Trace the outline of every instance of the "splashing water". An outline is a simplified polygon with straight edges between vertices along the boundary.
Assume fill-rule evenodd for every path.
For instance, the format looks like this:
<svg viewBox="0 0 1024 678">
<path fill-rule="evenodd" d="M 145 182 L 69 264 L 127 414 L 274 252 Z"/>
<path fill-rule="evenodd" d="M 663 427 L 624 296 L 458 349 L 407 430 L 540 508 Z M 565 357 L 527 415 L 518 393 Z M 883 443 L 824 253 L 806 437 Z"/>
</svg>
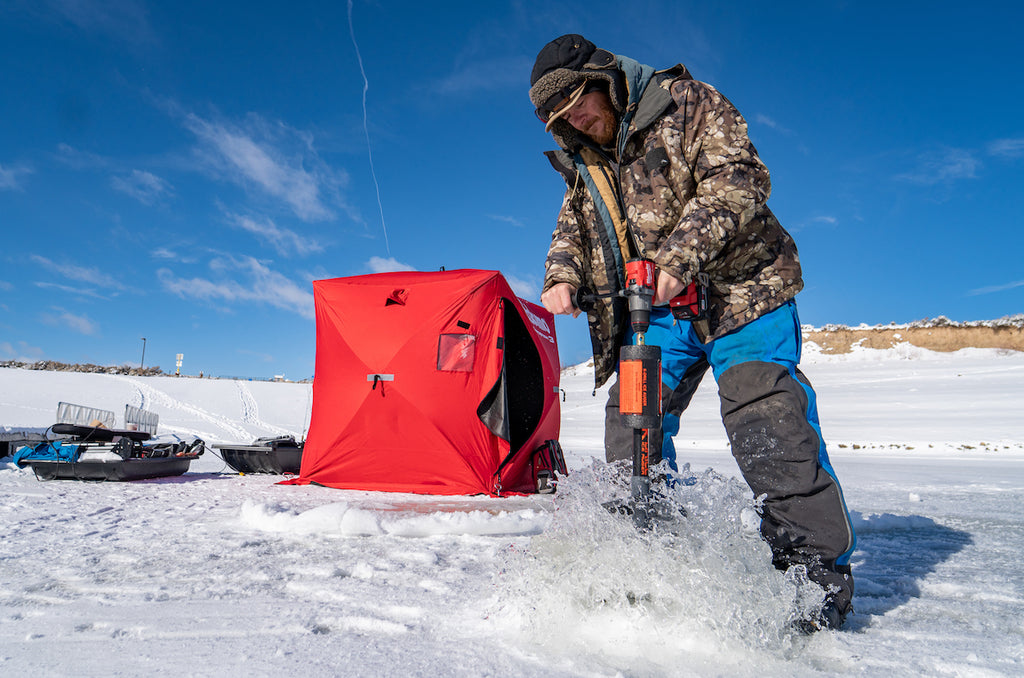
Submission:
<svg viewBox="0 0 1024 678">
<path fill-rule="evenodd" d="M 533 537 L 527 548 L 511 548 L 504 553 L 490 620 L 533 647 L 541 646 L 558 656 L 593 656 L 595 662 L 622 669 L 624 660 L 632 675 L 686 665 L 721 666 L 722 657 L 734 657 L 738 664 L 769 654 L 780 660 L 807 641 L 791 630 L 790 621 L 821 604 L 824 592 L 795 568 L 785 574 L 772 567 L 770 550 L 759 535 L 757 508 L 747 486 L 710 470 L 692 474 L 688 465 L 673 475 L 677 481 L 665 491 L 667 500 L 684 508 L 687 515 L 666 529 L 657 527 L 648 533 L 636 530 L 628 517 L 612 514 L 602 504 L 608 500 L 629 496 L 629 465 L 595 463 L 560 481 L 554 520 L 543 534 Z"/>
<path fill-rule="evenodd" d="M 369 162 L 371 173 L 375 187 L 377 200 L 387 252 L 390 256 L 390 249 L 380 193 L 379 185 L 374 168 L 372 151 L 368 129 L 367 103 L 367 94 L 369 86 L 362 59 L 355 36 L 353 20 L 353 0 L 348 0 L 347 6 L 350 34 L 364 84 L 362 95 L 362 104 L 364 132 L 366 137 Z"/>
</svg>

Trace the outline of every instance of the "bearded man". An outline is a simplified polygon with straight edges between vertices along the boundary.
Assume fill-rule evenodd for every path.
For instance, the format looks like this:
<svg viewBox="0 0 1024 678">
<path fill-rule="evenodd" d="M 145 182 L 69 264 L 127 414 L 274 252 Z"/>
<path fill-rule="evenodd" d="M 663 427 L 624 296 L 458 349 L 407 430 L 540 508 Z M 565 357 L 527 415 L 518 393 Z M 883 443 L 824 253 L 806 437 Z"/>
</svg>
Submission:
<svg viewBox="0 0 1024 678">
<path fill-rule="evenodd" d="M 849 563 L 856 541 L 841 489 L 822 439 L 813 388 L 798 367 L 802 340 L 794 297 L 804 287 L 795 243 L 766 204 L 770 193 L 769 174 L 748 137 L 746 122 L 729 101 L 712 86 L 696 81 L 682 64 L 662 71 L 597 47 L 582 36 L 573 34 L 554 39 L 539 52 L 531 76 L 530 96 L 539 117 L 560 148 L 547 156 L 568 184 L 547 257 L 542 302 L 551 313 L 580 315 L 573 296 L 584 286 L 598 294 L 595 308 L 588 313 L 598 388 L 616 372 L 618 348 L 633 341 L 624 297 L 624 262 L 642 257 L 656 263 L 654 307 L 645 342 L 662 348 L 663 382 L 662 457 L 676 469 L 672 438 L 679 430 L 679 419 L 709 365 L 719 386 L 722 418 L 734 457 L 755 497 L 761 498 L 761 530 L 778 569 L 806 568 L 808 578 L 825 589 L 822 610 L 799 624 L 803 631 L 840 628 L 851 610 L 854 585 Z M 607 460 L 631 458 L 632 434 L 619 423 L 617 381 L 610 389 L 605 434 Z M 707 314 L 698 320 L 678 320 L 667 305 L 695 280 L 707 287 Z"/>
</svg>

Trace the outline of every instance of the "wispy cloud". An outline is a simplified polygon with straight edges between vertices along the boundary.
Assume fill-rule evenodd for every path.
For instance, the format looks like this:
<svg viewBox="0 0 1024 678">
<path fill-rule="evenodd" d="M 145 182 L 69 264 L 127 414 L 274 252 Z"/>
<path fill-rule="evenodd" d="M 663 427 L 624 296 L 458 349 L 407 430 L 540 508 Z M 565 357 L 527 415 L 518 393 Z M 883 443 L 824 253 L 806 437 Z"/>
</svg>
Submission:
<svg viewBox="0 0 1024 678">
<path fill-rule="evenodd" d="M 758 123 L 768 127 L 786 135 L 794 135 L 793 131 L 783 126 L 772 118 L 763 114 L 756 114 L 754 119 Z"/>
<path fill-rule="evenodd" d="M 108 300 L 112 297 L 101 293 L 94 289 L 80 286 L 66 285 L 52 282 L 42 281 L 38 281 L 33 284 L 40 289 L 53 290 L 70 294 L 103 300 Z"/>
<path fill-rule="evenodd" d="M 208 169 L 230 181 L 246 187 L 255 187 L 276 199 L 284 201 L 299 218 L 308 221 L 326 220 L 334 217 L 334 212 L 329 205 L 330 201 L 339 202 L 338 190 L 348 179 L 344 172 L 330 168 L 319 157 L 314 148 L 312 135 L 295 130 L 282 123 L 272 124 L 255 115 L 250 115 L 243 125 L 222 121 L 204 119 L 193 113 L 183 115 L 183 125 L 200 140 L 199 156 Z"/>
<path fill-rule="evenodd" d="M 18 341 L 16 345 L 9 342 L 0 342 L 0 357 L 10 360 L 16 360 L 24 362 L 35 362 L 42 359 L 44 355 L 43 349 L 30 345 L 23 341 Z"/>
<path fill-rule="evenodd" d="M 432 89 L 439 95 L 466 95 L 481 91 L 493 91 L 522 86 L 524 74 L 529 74 L 533 64 L 532 60 L 524 57 L 509 57 L 498 59 L 468 59 L 434 85 Z"/>
<path fill-rule="evenodd" d="M 303 256 L 323 251 L 324 247 L 315 240 L 303 237 L 293 231 L 277 226 L 274 221 L 267 219 L 260 221 L 246 215 L 227 214 L 228 222 L 239 228 L 255 235 L 275 248 L 280 255 L 289 256 L 294 253 Z"/>
<path fill-rule="evenodd" d="M 990 154 L 998 157 L 1013 158 L 1024 157 L 1024 138 L 1008 138 L 997 140 L 989 144 L 987 149 Z"/>
<path fill-rule="evenodd" d="M 802 231 L 809 228 L 828 229 L 835 227 L 839 224 L 839 219 L 830 215 L 818 215 L 794 222 L 790 222 L 787 226 L 787 229 L 794 233 Z"/>
<path fill-rule="evenodd" d="M 150 252 L 150 256 L 155 259 L 170 261 L 182 264 L 191 264 L 196 263 L 197 259 L 191 255 L 185 255 L 180 252 L 171 250 L 165 247 L 158 247 Z"/>
<path fill-rule="evenodd" d="M 415 267 L 403 263 L 393 258 L 385 258 L 374 256 L 367 262 L 366 267 L 373 273 L 397 272 L 402 271 L 416 271 Z"/>
<path fill-rule="evenodd" d="M 0 164 L 0 190 L 23 190 L 22 179 L 34 171 L 27 167 L 20 166 L 16 167 L 6 167 Z"/>
<path fill-rule="evenodd" d="M 976 178 L 975 172 L 980 166 L 980 162 L 972 151 L 955 148 L 948 148 L 921 154 L 916 159 L 916 167 L 909 171 L 896 175 L 896 179 L 922 185 L 932 185 L 950 182 L 955 180 Z"/>
<path fill-rule="evenodd" d="M 821 216 L 814 217 L 810 220 L 812 224 L 813 223 L 822 223 L 830 225 L 834 225 L 838 223 L 837 218 L 831 216 L 823 215 Z"/>
<path fill-rule="evenodd" d="M 59 162 L 73 169 L 81 170 L 110 167 L 112 163 L 110 159 L 100 155 L 75 148 L 65 143 L 60 143 L 57 147 L 56 157 Z"/>
<path fill-rule="evenodd" d="M 138 0 L 39 0 L 36 11 L 71 24 L 83 31 L 102 35 L 133 44 L 149 43 L 156 41 L 156 35 L 149 21 L 147 10 L 144 3 Z"/>
<path fill-rule="evenodd" d="M 312 293 L 306 285 L 300 286 L 283 275 L 272 270 L 262 262 L 250 257 L 220 257 L 210 261 L 211 278 L 180 278 L 171 269 L 161 268 L 156 275 L 165 289 L 183 298 L 190 298 L 213 302 L 266 304 L 310 319 L 315 318 Z"/>
<path fill-rule="evenodd" d="M 534 280 L 529 280 L 512 275 L 503 273 L 504 277 L 518 297 L 535 302 L 539 301 L 540 293 L 540 285 Z"/>
<path fill-rule="evenodd" d="M 141 170 L 132 170 L 129 175 L 114 176 L 111 180 L 111 184 L 114 189 L 127 194 L 145 205 L 152 205 L 164 197 L 173 195 L 172 186 L 165 180 L 149 172 Z"/>
<path fill-rule="evenodd" d="M 74 314 L 62 308 L 57 307 L 53 307 L 51 312 L 44 312 L 40 314 L 40 318 L 45 324 L 70 330 L 85 335 L 93 335 L 97 333 L 98 325 L 86 316 Z"/>
<path fill-rule="evenodd" d="M 524 224 L 520 220 L 510 216 L 499 215 L 495 215 L 485 215 L 490 219 L 497 221 L 504 222 L 519 228 L 523 228 Z"/>
<path fill-rule="evenodd" d="M 974 289 L 967 292 L 967 296 L 975 296 L 1001 292 L 1024 286 L 1024 280 L 1020 280 L 1000 285 L 990 286 Z"/>
<path fill-rule="evenodd" d="M 84 267 L 72 264 L 64 263 L 59 264 L 45 257 L 37 255 L 31 255 L 30 260 L 38 266 L 51 273 L 58 274 L 69 279 L 106 288 L 117 288 L 121 285 L 111 276 L 96 268 Z"/>
</svg>

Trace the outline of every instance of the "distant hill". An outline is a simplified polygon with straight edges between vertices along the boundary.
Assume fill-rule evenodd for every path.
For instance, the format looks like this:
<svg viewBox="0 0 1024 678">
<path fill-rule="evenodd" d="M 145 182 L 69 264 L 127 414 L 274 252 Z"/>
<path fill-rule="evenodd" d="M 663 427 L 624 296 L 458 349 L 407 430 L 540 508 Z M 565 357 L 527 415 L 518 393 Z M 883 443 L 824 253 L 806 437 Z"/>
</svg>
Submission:
<svg viewBox="0 0 1024 678">
<path fill-rule="evenodd" d="M 1024 313 L 989 321 L 955 322 L 943 316 L 899 325 L 894 323 L 884 326 L 866 326 L 850 327 L 843 325 L 829 325 L 819 328 L 804 326 L 803 331 L 803 341 L 816 343 L 824 353 L 836 354 L 849 352 L 854 345 L 876 349 L 886 349 L 903 342 L 919 347 L 935 351 L 948 352 L 966 348 L 994 348 L 1019 351 L 1024 351 Z"/>
</svg>

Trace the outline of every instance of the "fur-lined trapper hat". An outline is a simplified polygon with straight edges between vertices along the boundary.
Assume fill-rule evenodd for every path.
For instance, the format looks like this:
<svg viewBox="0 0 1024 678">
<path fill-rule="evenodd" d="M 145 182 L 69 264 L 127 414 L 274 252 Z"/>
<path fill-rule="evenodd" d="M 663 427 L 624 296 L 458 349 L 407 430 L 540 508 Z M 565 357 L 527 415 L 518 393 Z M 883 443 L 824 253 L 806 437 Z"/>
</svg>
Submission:
<svg viewBox="0 0 1024 678">
<path fill-rule="evenodd" d="M 570 150 L 580 147 L 580 134 L 562 118 L 552 115 L 553 110 L 571 99 L 574 94 L 578 97 L 587 81 L 598 81 L 606 83 L 612 104 L 620 118 L 626 107 L 626 90 L 623 76 L 618 67 L 616 56 L 610 52 L 599 48 L 579 34 L 567 34 L 555 39 L 543 47 L 539 53 L 531 74 L 530 96 L 539 118 L 546 123 L 546 128 L 563 147 Z"/>
</svg>

